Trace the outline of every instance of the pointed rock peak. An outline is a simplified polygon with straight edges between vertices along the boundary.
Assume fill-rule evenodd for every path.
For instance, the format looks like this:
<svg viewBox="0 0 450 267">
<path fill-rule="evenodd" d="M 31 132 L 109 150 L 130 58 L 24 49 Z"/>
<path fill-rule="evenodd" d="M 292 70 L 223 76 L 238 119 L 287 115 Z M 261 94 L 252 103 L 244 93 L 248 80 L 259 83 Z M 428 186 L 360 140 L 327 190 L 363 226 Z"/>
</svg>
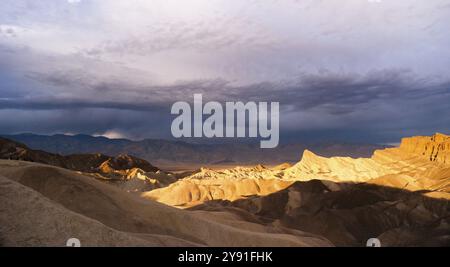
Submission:
<svg viewBox="0 0 450 267">
<path fill-rule="evenodd" d="M 298 163 L 304 164 L 313 162 L 317 162 L 323 160 L 324 158 L 320 156 L 319 156 L 311 151 L 307 149 L 305 149 L 302 156 L 301 161 Z"/>
<path fill-rule="evenodd" d="M 307 149 L 305 149 L 302 156 L 302 160 L 312 158 L 317 158 L 318 156 L 316 154 L 311 151 Z"/>
</svg>

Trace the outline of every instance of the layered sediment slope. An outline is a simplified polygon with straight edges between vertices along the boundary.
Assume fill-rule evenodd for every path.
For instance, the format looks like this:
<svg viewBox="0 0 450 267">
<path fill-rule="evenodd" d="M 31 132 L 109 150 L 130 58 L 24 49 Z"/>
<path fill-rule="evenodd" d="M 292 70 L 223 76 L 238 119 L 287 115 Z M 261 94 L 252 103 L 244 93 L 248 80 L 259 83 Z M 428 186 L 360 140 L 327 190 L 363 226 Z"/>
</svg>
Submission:
<svg viewBox="0 0 450 267">
<path fill-rule="evenodd" d="M 19 246 L 44 245 L 64 246 L 69 237 L 79 238 L 84 246 L 104 245 L 179 246 L 363 246 L 368 238 L 378 237 L 384 246 L 450 246 L 450 188 L 449 137 L 440 133 L 430 137 L 415 137 L 403 139 L 399 147 L 375 151 L 372 157 L 355 159 L 346 157 L 327 158 L 318 156 L 309 151 L 305 151 L 302 160 L 294 165 L 283 164 L 272 168 L 261 166 L 220 170 L 202 169 L 180 180 L 173 181 L 163 173 L 154 173 L 160 181 L 168 178 L 168 186 L 143 193 L 139 196 L 84 173 L 42 164 L 11 160 L 0 160 L 0 245 L 15 245 Z M 147 173 L 136 170 L 127 174 L 137 179 L 147 179 Z M 108 160 L 102 168 L 119 168 L 124 164 Z M 1 149 L 2 154 L 23 150 Z"/>
<path fill-rule="evenodd" d="M 64 246 L 69 238 L 79 238 L 83 246 L 218 246 L 328 246 L 332 245 L 327 239 L 300 231 L 271 225 L 265 225 L 245 220 L 240 216 L 228 213 L 217 213 L 191 212 L 177 209 L 155 202 L 143 199 L 100 181 L 72 171 L 51 166 L 19 161 L 0 160 L 0 244 L 4 246 Z"/>
<path fill-rule="evenodd" d="M 450 206 L 448 200 L 427 197 L 422 194 L 394 188 L 370 184 L 337 183 L 328 181 L 312 180 L 305 182 L 296 182 L 288 188 L 266 196 L 254 196 L 232 202 L 226 201 L 210 201 L 192 208 L 191 210 L 203 210 L 209 212 L 247 212 L 254 216 L 254 220 L 298 230 L 314 233 L 325 237 L 338 246 L 363 246 L 368 239 L 374 237 L 379 238 L 383 246 L 450 246 Z"/>
<path fill-rule="evenodd" d="M 232 201 L 254 195 L 264 196 L 288 187 L 297 181 L 306 181 L 317 179 L 338 182 L 362 183 L 362 182 L 414 191 L 428 190 L 428 196 L 450 199 L 450 137 L 442 134 L 437 134 L 430 137 L 418 137 L 404 138 L 399 148 L 389 148 L 375 151 L 371 158 L 361 158 L 337 157 L 327 158 L 318 156 L 306 149 L 301 161 L 292 167 L 271 169 L 260 166 L 253 168 L 238 168 L 220 171 L 206 170 L 180 180 L 166 187 L 148 192 L 142 195 L 147 198 L 178 207 L 190 207 L 210 200 L 227 200 Z"/>
</svg>

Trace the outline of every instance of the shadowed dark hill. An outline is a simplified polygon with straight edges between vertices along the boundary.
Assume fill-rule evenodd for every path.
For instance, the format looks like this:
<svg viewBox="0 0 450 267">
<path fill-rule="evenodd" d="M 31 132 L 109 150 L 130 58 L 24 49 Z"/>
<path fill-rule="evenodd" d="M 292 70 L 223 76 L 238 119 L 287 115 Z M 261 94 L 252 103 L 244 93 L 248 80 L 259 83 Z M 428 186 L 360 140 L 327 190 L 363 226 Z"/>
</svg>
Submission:
<svg viewBox="0 0 450 267">
<path fill-rule="evenodd" d="M 101 154 L 77 154 L 64 156 L 43 151 L 30 149 L 25 145 L 17 142 L 2 138 L 0 138 L 0 159 L 18 160 L 41 163 L 45 164 L 88 173 L 94 173 L 111 174 L 115 173 L 120 174 L 120 172 L 137 168 L 147 172 L 156 172 L 158 169 L 145 160 L 127 155 L 120 155 L 113 157 Z"/>
<path fill-rule="evenodd" d="M 275 225 L 317 234 L 326 238 L 338 246 L 364 246 L 366 241 L 370 238 L 379 238 L 384 246 L 450 246 L 450 206 L 448 200 L 432 198 L 422 195 L 427 192 L 413 192 L 376 185 L 367 184 L 339 183 L 317 180 L 313 180 L 306 182 L 296 182 L 286 189 L 266 196 L 255 196 L 235 201 L 210 201 L 189 209 L 213 212 L 231 212 L 249 221 L 270 225 Z"/>
</svg>

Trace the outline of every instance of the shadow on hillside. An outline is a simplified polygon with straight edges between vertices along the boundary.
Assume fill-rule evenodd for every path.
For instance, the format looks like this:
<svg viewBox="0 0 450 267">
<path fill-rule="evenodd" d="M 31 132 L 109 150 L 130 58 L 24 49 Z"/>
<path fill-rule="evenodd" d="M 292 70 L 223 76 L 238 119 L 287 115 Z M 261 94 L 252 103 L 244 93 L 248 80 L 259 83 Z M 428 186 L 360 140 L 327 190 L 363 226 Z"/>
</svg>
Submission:
<svg viewBox="0 0 450 267">
<path fill-rule="evenodd" d="M 191 208 L 188 210 L 222 211 L 232 212 L 244 220 L 251 222 L 290 228 L 324 236 L 337 246 L 365 246 L 368 239 L 376 237 L 380 239 L 383 246 L 450 246 L 450 209 L 449 200 L 432 198 L 424 195 L 426 191 L 414 192 L 382 186 L 366 184 L 336 183 L 328 181 L 313 180 L 306 182 L 296 182 L 288 188 L 266 196 L 253 196 L 232 202 L 220 200 L 214 200 Z"/>
</svg>

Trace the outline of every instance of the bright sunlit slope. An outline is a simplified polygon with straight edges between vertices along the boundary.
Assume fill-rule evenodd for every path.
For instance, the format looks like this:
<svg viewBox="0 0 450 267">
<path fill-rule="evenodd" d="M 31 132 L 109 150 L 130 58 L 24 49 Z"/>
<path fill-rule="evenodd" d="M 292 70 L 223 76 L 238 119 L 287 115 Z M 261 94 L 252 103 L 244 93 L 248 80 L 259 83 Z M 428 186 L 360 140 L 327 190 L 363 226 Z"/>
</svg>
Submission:
<svg viewBox="0 0 450 267">
<path fill-rule="evenodd" d="M 239 168 L 217 171 L 204 169 L 200 172 L 172 184 L 167 187 L 151 191 L 142 195 L 147 198 L 178 207 L 190 207 L 211 200 L 228 200 L 232 201 L 252 195 L 267 195 L 288 187 L 296 181 L 308 181 L 314 179 L 327 180 L 337 182 L 344 182 L 359 183 L 363 182 L 415 191 L 422 190 L 429 190 L 427 195 L 435 197 L 450 199 L 450 137 L 443 134 L 436 134 L 430 137 L 423 136 L 404 138 L 399 147 L 377 150 L 371 158 L 361 158 L 339 157 L 325 158 L 305 150 L 301 161 L 292 167 L 267 169 L 263 166 L 258 166 L 254 168 Z"/>
<path fill-rule="evenodd" d="M 42 164 L 7 160 L 0 160 L 0 201 L 1 205 L 0 228 L 0 244 L 6 246 L 64 246 L 69 238 L 75 237 L 81 240 L 83 246 L 137 246 L 180 246 L 201 245 L 218 246 L 331 246 L 330 242 L 324 238 L 299 231 L 244 221 L 230 214 L 207 214 L 176 209 L 156 202 L 140 198 L 121 189 L 84 175 L 68 170 Z"/>
</svg>

